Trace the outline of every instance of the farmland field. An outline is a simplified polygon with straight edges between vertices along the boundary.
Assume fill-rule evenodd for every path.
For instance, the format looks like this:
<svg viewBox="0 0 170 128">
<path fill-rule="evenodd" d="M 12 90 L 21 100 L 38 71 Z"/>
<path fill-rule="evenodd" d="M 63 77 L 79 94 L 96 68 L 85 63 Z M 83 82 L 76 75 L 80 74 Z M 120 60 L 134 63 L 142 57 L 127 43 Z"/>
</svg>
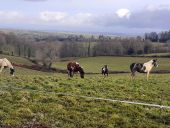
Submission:
<svg viewBox="0 0 170 128">
<path fill-rule="evenodd" d="M 130 81 L 129 74 L 119 75 L 112 75 L 105 79 L 98 75 L 89 75 L 84 79 L 80 79 L 77 75 L 72 79 L 68 79 L 67 75 L 61 74 L 43 73 L 19 68 L 18 70 L 19 74 L 14 77 L 7 76 L 6 73 L 1 75 L 0 82 L 1 87 L 0 88 L 0 113 L 1 125 L 6 126 L 20 126 L 35 123 L 50 127 L 120 127 L 170 127 L 170 109 L 163 109 L 160 117 L 160 109 L 151 107 L 141 106 L 119 103 L 114 103 L 107 101 L 103 101 L 93 100 L 77 97 L 58 95 L 55 93 L 65 93 L 77 95 L 89 96 L 105 98 L 125 100 L 159 104 L 162 96 L 162 104 L 165 105 L 170 106 L 170 94 L 169 96 L 170 88 L 170 75 L 166 74 L 162 75 L 152 75 L 149 82 L 146 82 L 141 74 L 135 81 Z M 31 72 L 35 75 L 30 74 Z"/>
<path fill-rule="evenodd" d="M 46 127 L 53 128 L 61 127 L 64 128 L 93 128 L 134 127 L 138 128 L 149 127 L 170 127 L 170 109 L 165 109 L 160 110 L 159 108 L 137 105 L 89 99 L 78 96 L 85 96 L 105 98 L 140 102 L 145 103 L 161 104 L 166 106 L 170 106 L 170 74 L 151 74 L 149 82 L 147 82 L 143 74 L 137 74 L 137 78 L 133 81 L 130 80 L 129 74 L 115 74 L 111 75 L 107 78 L 104 78 L 100 75 L 86 75 L 84 79 L 79 78 L 77 73 L 74 78 L 70 79 L 66 74 L 52 73 L 48 73 L 21 68 L 16 67 L 16 73 L 15 77 L 11 77 L 8 70 L 4 70 L 0 77 L 0 126 L 6 126 L 19 127 L 39 125 Z M 101 66 L 102 62 L 96 58 L 96 62 L 93 67 L 87 66 L 92 64 L 95 58 L 86 59 L 88 58 L 79 59 L 83 66 L 88 68 L 89 73 L 92 69 L 95 72 L 99 71 L 95 68 Z M 122 62 L 130 63 L 129 57 L 124 59 L 119 60 L 119 64 L 115 66 L 126 69 L 126 65 Z M 160 63 L 164 64 L 164 69 L 168 69 L 170 63 L 168 59 L 161 58 Z M 132 60 L 143 61 L 144 58 L 131 58 Z M 77 96 L 71 96 L 59 94 L 57 93 L 62 93 L 71 94 Z M 99 57 L 104 60 L 108 60 L 111 57 Z M 114 66 L 112 62 L 108 61 L 109 67 Z M 60 65 L 67 63 L 65 62 L 60 62 Z M 118 59 L 114 62 L 118 64 Z M 120 65 L 121 61 L 122 65 Z"/>
<path fill-rule="evenodd" d="M 145 54 L 141 56 L 155 56 L 159 57 L 170 56 L 170 53 L 154 53 L 150 54 Z"/>
<path fill-rule="evenodd" d="M 66 66 L 68 62 L 73 60 L 78 62 L 82 65 L 86 72 L 99 73 L 101 72 L 101 67 L 105 64 L 107 64 L 109 66 L 109 70 L 114 71 L 129 71 L 129 65 L 134 62 L 138 62 L 142 63 L 151 60 L 151 58 L 137 57 L 89 57 L 85 58 L 69 59 L 67 59 L 62 61 L 62 60 L 55 63 L 53 66 L 60 69 L 66 69 Z M 168 58 L 158 58 L 158 62 L 159 66 L 158 68 L 154 68 L 153 70 L 170 70 L 170 59 Z"/>
</svg>

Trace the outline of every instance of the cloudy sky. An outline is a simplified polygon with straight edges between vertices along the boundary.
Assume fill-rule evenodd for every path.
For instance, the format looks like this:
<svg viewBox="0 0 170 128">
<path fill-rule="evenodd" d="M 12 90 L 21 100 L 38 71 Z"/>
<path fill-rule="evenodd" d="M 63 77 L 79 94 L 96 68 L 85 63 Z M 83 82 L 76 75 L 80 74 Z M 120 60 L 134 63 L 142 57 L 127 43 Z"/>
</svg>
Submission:
<svg viewBox="0 0 170 128">
<path fill-rule="evenodd" d="M 166 30 L 170 29 L 170 0 L 1 0 L 0 5 L 0 28 L 5 28 L 24 29 L 35 30 L 58 31 L 83 32 L 98 32 L 121 33 L 141 33 L 153 31 L 159 31 Z"/>
</svg>

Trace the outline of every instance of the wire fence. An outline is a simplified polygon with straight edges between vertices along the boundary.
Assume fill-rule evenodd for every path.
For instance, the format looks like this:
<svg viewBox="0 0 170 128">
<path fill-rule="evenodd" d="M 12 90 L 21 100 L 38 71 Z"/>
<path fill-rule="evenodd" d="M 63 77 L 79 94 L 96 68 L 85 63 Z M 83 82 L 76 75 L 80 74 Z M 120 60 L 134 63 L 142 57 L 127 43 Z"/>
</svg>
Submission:
<svg viewBox="0 0 170 128">
<path fill-rule="evenodd" d="M 105 98 L 97 97 L 87 96 L 72 94 L 60 92 L 56 92 L 41 90 L 36 90 L 25 88 L 13 87 L 9 86 L 11 87 L 5 87 L 7 86 L 3 87 L 1 85 L 1 89 L 16 90 L 25 90 L 29 91 L 42 93 L 49 94 L 53 94 L 57 95 L 68 96 L 80 98 L 95 100 L 104 101 L 114 102 L 121 103 L 129 104 L 138 105 L 145 106 L 154 107 L 162 109 L 164 108 L 165 109 L 170 109 L 170 106 L 168 106 L 162 105 L 162 96 L 161 99 L 160 104 L 148 103 L 133 101 L 123 100 L 113 99 Z"/>
</svg>

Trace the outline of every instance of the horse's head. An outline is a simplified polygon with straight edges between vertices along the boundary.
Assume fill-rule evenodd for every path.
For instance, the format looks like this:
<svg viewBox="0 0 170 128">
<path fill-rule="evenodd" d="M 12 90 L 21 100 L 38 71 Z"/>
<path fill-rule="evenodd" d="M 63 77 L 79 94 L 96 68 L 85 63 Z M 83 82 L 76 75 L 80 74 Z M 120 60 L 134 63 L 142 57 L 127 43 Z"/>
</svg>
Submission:
<svg viewBox="0 0 170 128">
<path fill-rule="evenodd" d="M 85 75 L 84 69 L 81 67 L 79 67 L 79 71 L 81 79 L 82 78 L 84 78 L 84 73 Z"/>
<path fill-rule="evenodd" d="M 157 59 L 153 59 L 152 62 L 153 60 L 152 64 L 155 66 L 153 67 L 158 67 Z"/>
<path fill-rule="evenodd" d="M 10 73 L 13 77 L 14 76 L 14 72 L 15 72 L 14 68 L 10 68 Z"/>
</svg>

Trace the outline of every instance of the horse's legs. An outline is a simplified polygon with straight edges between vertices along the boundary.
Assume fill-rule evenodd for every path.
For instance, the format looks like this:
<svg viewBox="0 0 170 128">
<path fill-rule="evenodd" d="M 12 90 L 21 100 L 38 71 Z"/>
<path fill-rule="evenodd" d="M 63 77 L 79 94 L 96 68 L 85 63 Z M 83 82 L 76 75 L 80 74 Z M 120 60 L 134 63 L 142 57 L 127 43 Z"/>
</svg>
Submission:
<svg viewBox="0 0 170 128">
<path fill-rule="evenodd" d="M 131 79 L 133 80 L 135 76 L 135 71 L 132 71 L 131 74 Z"/>
<path fill-rule="evenodd" d="M 101 71 L 102 75 L 106 74 L 105 73 L 104 69 L 103 67 Z"/>
<path fill-rule="evenodd" d="M 73 77 L 74 76 L 74 72 L 72 70 L 70 73 L 70 77 Z"/>
<path fill-rule="evenodd" d="M 148 82 L 150 72 L 148 70 L 147 75 L 147 80 Z"/>
<path fill-rule="evenodd" d="M 4 68 L 4 66 L 1 66 L 0 70 L 0 74 Z"/>
<path fill-rule="evenodd" d="M 68 70 L 68 76 L 71 77 L 72 77 L 72 71 L 70 70 Z"/>
<path fill-rule="evenodd" d="M 70 70 L 68 70 L 68 77 L 70 77 Z"/>
</svg>

